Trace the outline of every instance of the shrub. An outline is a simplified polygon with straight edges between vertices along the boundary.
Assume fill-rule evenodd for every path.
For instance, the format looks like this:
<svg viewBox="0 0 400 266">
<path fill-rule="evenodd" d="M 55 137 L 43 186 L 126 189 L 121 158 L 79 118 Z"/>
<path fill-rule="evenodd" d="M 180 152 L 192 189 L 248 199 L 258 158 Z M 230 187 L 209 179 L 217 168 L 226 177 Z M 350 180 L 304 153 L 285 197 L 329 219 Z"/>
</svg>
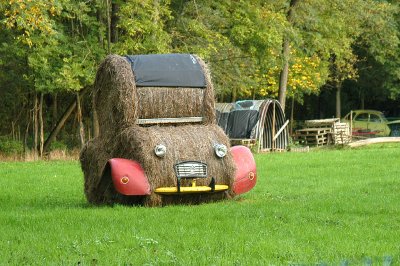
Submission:
<svg viewBox="0 0 400 266">
<path fill-rule="evenodd" d="M 57 150 L 64 150 L 64 151 L 68 149 L 68 147 L 64 142 L 60 141 L 53 141 L 50 146 L 50 150 L 52 151 Z"/>
<path fill-rule="evenodd" d="M 7 155 L 19 154 L 23 152 L 23 146 L 22 142 L 10 139 L 9 137 L 5 136 L 0 136 L 0 153 Z"/>
</svg>

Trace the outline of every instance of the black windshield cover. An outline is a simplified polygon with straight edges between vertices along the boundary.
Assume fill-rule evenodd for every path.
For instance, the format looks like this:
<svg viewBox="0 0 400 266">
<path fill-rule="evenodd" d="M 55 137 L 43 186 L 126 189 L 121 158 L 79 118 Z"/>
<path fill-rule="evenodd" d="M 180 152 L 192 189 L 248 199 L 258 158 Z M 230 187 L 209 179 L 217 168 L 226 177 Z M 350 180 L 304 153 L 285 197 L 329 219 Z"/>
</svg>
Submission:
<svg viewBox="0 0 400 266">
<path fill-rule="evenodd" d="M 202 68 L 197 60 L 193 55 L 187 54 L 156 54 L 152 55 L 131 55 L 126 57 L 131 64 L 132 70 L 134 73 L 136 86 L 143 87 L 181 87 L 204 88 L 206 87 L 206 80 Z"/>
</svg>

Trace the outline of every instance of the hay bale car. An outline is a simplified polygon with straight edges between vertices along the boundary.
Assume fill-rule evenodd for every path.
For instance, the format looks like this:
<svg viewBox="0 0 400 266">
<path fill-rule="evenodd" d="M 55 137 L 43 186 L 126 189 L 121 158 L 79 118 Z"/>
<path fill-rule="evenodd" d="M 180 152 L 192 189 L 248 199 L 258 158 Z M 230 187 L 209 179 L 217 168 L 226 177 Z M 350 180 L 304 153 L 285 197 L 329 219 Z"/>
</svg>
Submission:
<svg viewBox="0 0 400 266">
<path fill-rule="evenodd" d="M 164 55 L 109 56 L 100 64 L 96 77 L 94 88 L 94 106 L 98 114 L 100 135 L 88 142 L 82 150 L 80 156 L 81 166 L 84 173 L 85 194 L 89 202 L 96 204 L 110 204 L 114 203 L 141 204 L 148 206 L 157 206 L 178 203 L 199 203 L 228 198 L 244 193 L 252 189 L 256 182 L 256 166 L 252 155 L 248 148 L 240 146 L 230 148 L 229 140 L 221 128 L 216 124 L 214 103 L 214 91 L 208 71 L 203 61 L 195 55 L 185 54 L 168 54 Z"/>
<path fill-rule="evenodd" d="M 383 113 L 379 111 L 373 110 L 355 110 L 347 114 L 342 120 L 343 122 L 352 123 L 352 134 L 354 135 L 369 136 L 373 137 L 392 136 L 400 136 L 400 120 L 388 121 Z"/>
</svg>

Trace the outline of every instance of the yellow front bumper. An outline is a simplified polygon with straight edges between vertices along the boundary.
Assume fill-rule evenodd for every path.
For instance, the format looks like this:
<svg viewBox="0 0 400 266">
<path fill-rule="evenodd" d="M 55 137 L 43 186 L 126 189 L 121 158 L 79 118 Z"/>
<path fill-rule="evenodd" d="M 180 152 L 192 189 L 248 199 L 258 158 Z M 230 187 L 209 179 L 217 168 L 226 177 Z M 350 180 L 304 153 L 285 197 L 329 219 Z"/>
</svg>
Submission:
<svg viewBox="0 0 400 266">
<path fill-rule="evenodd" d="M 215 192 L 219 192 L 223 191 L 228 190 L 229 187 L 226 185 L 215 185 L 215 188 L 213 192 L 211 188 L 212 187 L 204 186 L 196 186 L 184 187 L 180 187 L 180 192 L 178 192 L 177 187 L 162 187 L 155 189 L 155 193 L 162 194 L 182 194 L 198 193 Z"/>
</svg>

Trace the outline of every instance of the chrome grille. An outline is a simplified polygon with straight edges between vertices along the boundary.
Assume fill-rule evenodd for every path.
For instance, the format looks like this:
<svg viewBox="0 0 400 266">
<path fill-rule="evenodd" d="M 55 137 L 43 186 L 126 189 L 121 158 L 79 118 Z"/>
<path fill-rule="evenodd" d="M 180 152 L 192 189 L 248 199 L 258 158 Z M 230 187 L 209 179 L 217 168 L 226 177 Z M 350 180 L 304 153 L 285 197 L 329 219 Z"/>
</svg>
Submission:
<svg viewBox="0 0 400 266">
<path fill-rule="evenodd" d="M 198 178 L 207 177 L 207 164 L 205 163 L 200 162 L 196 161 L 187 161 L 175 164 L 175 171 L 178 178 Z"/>
</svg>

